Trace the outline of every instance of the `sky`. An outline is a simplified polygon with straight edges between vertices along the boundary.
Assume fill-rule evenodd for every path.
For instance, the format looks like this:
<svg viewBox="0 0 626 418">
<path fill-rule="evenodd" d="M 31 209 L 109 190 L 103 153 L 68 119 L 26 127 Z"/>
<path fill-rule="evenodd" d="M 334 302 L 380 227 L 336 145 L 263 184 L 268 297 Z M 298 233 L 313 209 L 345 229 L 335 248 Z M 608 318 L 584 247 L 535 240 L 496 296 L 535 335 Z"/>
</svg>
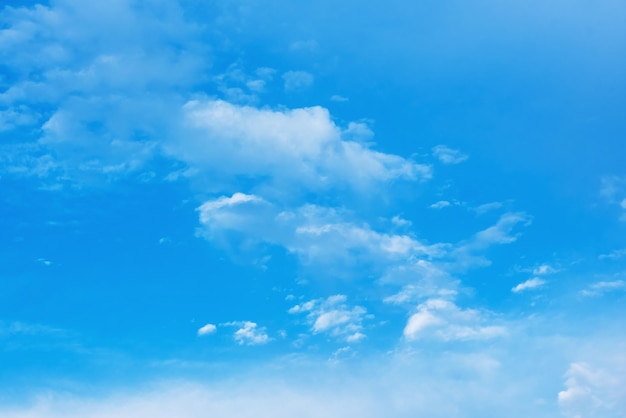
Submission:
<svg viewBox="0 0 626 418">
<path fill-rule="evenodd" d="M 0 7 L 0 418 L 201 417 L 423 417 L 469 418 L 510 417 L 625 418 L 626 410 L 626 3 L 617 0 L 405 1 L 180 0 L 38 1 L 5 1 Z"/>
</svg>

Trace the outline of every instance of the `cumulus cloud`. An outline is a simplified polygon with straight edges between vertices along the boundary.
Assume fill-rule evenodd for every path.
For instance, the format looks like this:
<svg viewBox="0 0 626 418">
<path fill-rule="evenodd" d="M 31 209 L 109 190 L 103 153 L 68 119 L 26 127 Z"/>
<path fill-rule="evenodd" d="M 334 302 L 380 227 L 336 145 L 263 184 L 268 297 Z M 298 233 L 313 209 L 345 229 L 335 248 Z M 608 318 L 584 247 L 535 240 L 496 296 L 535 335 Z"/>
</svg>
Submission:
<svg viewBox="0 0 626 418">
<path fill-rule="evenodd" d="M 444 145 L 440 145 L 433 147 L 432 152 L 435 157 L 439 159 L 442 163 L 447 164 L 458 164 L 468 159 L 470 157 L 458 150 L 450 148 Z"/>
<path fill-rule="evenodd" d="M 512 292 L 517 293 L 527 290 L 534 289 L 538 288 L 546 284 L 546 281 L 538 277 L 534 277 L 534 278 L 529 279 L 519 284 L 512 288 Z"/>
<path fill-rule="evenodd" d="M 558 401 L 562 412 L 566 417 L 575 418 L 617 418 L 622 417 L 626 408 L 626 369 L 623 362 L 615 362 L 611 370 L 595 367 L 589 364 L 582 362 L 571 363 L 565 377 L 565 390 L 558 393 Z"/>
<path fill-rule="evenodd" d="M 275 205 L 257 196 L 237 193 L 229 197 L 225 196 L 206 202 L 198 208 L 201 223 L 204 227 L 203 232 L 208 238 L 214 238 L 224 234 L 238 233 L 243 234 L 249 239 L 283 246 L 290 252 L 298 255 L 303 262 L 323 264 L 346 263 L 353 265 L 360 263 L 368 265 L 385 265 L 412 257 L 423 256 L 430 257 L 442 253 L 441 246 L 424 244 L 410 235 L 378 232 L 365 223 L 358 224 L 350 221 L 350 213 L 337 209 L 312 205 L 306 205 L 293 209 L 282 210 Z"/>
<path fill-rule="evenodd" d="M 238 329 L 234 332 L 233 337 L 236 342 L 241 345 L 262 345 L 267 343 L 272 340 L 268 335 L 265 327 L 259 327 L 257 323 L 249 321 L 231 321 L 222 325 L 237 327 Z"/>
<path fill-rule="evenodd" d="M 202 336 L 209 335 L 216 332 L 217 328 L 214 324 L 210 324 L 210 323 L 205 325 L 198 329 L 197 334 L 198 336 Z"/>
<path fill-rule="evenodd" d="M 21 175 L 39 175 L 39 157 L 46 157 L 55 163 L 44 176 L 59 184 L 71 178 L 78 183 L 79 173 L 94 173 L 106 176 L 116 176 L 139 170 L 153 154 L 155 137 L 165 132 L 180 103 L 177 92 L 182 88 L 193 88 L 209 65 L 206 48 L 198 39 L 200 28 L 188 20 L 177 2 L 151 1 L 149 7 L 140 9 L 131 3 L 115 1 L 97 4 L 73 0 L 64 0 L 47 6 L 4 8 L 3 13 L 3 29 L 0 33 L 0 55 L 5 71 L 11 75 L 11 86 L 0 94 L 0 104 L 10 110 L 10 119 L 5 115 L 4 129 L 17 129 L 26 124 L 36 128 L 20 132 L 22 140 L 31 144 L 31 149 L 15 146 L 4 151 L 22 156 Z M 184 51 L 174 45 L 183 43 L 187 46 Z M 11 164 L 3 166 L 9 171 L 15 167 Z M 81 181 L 88 181 L 87 176 L 83 174 Z M 32 133 L 44 135 L 35 138 Z"/>
<path fill-rule="evenodd" d="M 484 314 L 476 310 L 459 308 L 455 303 L 449 300 L 432 298 L 417 306 L 417 311 L 409 319 L 404 329 L 404 337 L 408 340 L 416 340 L 422 338 L 434 338 L 446 341 L 457 340 L 476 340 L 489 339 L 502 336 L 507 334 L 507 328 L 501 325 L 486 325 L 487 319 Z"/>
<path fill-rule="evenodd" d="M 184 113 L 190 133 L 176 138 L 166 146 L 168 154 L 187 163 L 197 171 L 218 173 L 222 175 L 269 177 L 281 183 L 294 184 L 313 189 L 344 185 L 350 185 L 358 188 L 396 179 L 425 180 L 431 177 L 430 167 L 407 160 L 401 157 L 371 150 L 359 142 L 343 140 L 341 130 L 331 119 L 328 110 L 319 106 L 307 108 L 276 110 L 237 105 L 220 100 L 191 101 L 184 106 Z"/>
<path fill-rule="evenodd" d="M 288 313 L 297 314 L 306 313 L 308 321 L 314 334 L 323 333 L 327 333 L 332 336 L 342 339 L 350 343 L 359 341 L 365 338 L 365 334 L 362 333 L 363 327 L 362 323 L 366 315 L 366 311 L 363 307 L 357 306 L 348 306 L 346 295 L 337 295 L 322 299 L 315 299 L 295 306 L 290 309 Z"/>
</svg>

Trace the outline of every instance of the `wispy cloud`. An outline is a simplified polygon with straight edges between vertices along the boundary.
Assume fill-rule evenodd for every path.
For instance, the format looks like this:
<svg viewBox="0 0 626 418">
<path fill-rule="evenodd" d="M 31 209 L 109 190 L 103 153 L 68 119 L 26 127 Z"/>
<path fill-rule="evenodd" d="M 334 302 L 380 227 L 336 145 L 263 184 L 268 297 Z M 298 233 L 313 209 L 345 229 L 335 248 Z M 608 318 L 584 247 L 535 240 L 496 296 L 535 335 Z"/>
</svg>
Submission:
<svg viewBox="0 0 626 418">
<path fill-rule="evenodd" d="M 586 297 L 597 296 L 601 296 L 607 293 L 618 291 L 626 290 L 626 282 L 622 280 L 615 280 L 613 281 L 600 281 L 592 284 L 588 287 L 580 292 L 582 296 L 588 296 Z"/>
<path fill-rule="evenodd" d="M 295 91 L 304 89 L 309 87 L 313 85 L 314 81 L 314 76 L 308 72 L 304 71 L 288 71 L 282 75 L 284 82 L 284 86 L 285 90 L 290 91 Z"/>
<path fill-rule="evenodd" d="M 598 258 L 602 260 L 603 259 L 615 260 L 620 259 L 624 257 L 626 257 L 626 248 L 622 249 L 615 250 L 607 254 L 601 254 Z"/>
<path fill-rule="evenodd" d="M 470 157 L 458 150 L 450 148 L 444 145 L 439 145 L 434 147 L 433 147 L 432 151 L 434 156 L 439 159 L 442 163 L 447 164 L 458 164 L 468 159 Z"/>
<path fill-rule="evenodd" d="M 544 286 L 546 283 L 546 281 L 538 277 L 534 277 L 523 282 L 517 285 L 510 290 L 515 293 L 519 293 L 524 291 L 538 288 Z"/>
</svg>

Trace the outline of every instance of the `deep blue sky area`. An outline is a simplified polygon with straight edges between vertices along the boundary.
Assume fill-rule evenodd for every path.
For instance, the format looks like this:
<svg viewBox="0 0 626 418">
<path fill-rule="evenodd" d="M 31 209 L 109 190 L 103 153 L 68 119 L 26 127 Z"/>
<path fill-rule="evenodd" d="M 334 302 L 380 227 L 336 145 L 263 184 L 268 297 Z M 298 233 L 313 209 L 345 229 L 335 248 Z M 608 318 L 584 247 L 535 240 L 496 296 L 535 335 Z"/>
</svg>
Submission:
<svg viewBox="0 0 626 418">
<path fill-rule="evenodd" d="M 626 76 L 626 6 L 621 1 L 379 1 L 299 2 L 279 0 L 195 2 L 186 0 L 22 1 L 0 5 L 0 417 L 303 417 L 509 417 L 622 418 L 626 407 Z"/>
</svg>

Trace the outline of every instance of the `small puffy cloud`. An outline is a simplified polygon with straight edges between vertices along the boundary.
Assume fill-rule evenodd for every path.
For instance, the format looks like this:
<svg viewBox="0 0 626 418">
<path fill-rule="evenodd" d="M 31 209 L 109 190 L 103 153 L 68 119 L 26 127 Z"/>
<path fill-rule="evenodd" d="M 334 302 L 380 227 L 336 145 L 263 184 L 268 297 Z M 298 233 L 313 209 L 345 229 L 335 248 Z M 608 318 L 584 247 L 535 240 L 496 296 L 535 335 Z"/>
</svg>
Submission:
<svg viewBox="0 0 626 418">
<path fill-rule="evenodd" d="M 398 227 L 408 227 L 412 225 L 411 221 L 405 219 L 398 215 L 397 215 L 391 218 L 391 220 L 392 224 Z"/>
<path fill-rule="evenodd" d="M 211 334 L 216 332 L 217 328 L 214 324 L 210 324 L 210 323 L 205 325 L 198 329 L 197 334 L 199 336 L 203 336 Z"/>
<path fill-rule="evenodd" d="M 313 83 L 314 79 L 313 75 L 305 71 L 288 71 L 283 74 L 282 77 L 284 81 L 284 86 L 285 90 L 289 91 L 293 91 L 300 90 L 310 87 Z"/>
<path fill-rule="evenodd" d="M 265 327 L 259 327 L 256 323 L 248 321 L 235 321 L 226 323 L 223 325 L 238 327 L 238 329 L 234 332 L 233 337 L 236 342 L 241 345 L 262 345 L 267 343 L 271 340 L 266 331 Z"/>
<path fill-rule="evenodd" d="M 419 305 L 416 312 L 410 317 L 403 331 L 404 337 L 410 341 L 425 338 L 433 338 L 445 341 L 462 340 L 481 340 L 499 337 L 507 334 L 506 327 L 497 325 L 484 325 L 487 321 L 479 311 L 459 308 L 455 303 L 449 300 L 437 298 L 432 298 Z"/>
<path fill-rule="evenodd" d="M 346 295 L 337 295 L 322 299 L 315 299 L 295 306 L 290 309 L 288 313 L 295 314 L 306 313 L 308 321 L 314 334 L 322 333 L 326 333 L 350 343 L 358 342 L 365 338 L 365 334 L 361 332 L 363 328 L 362 321 L 366 315 L 366 311 L 363 307 L 357 306 L 348 306 Z"/>
<path fill-rule="evenodd" d="M 616 280 L 614 281 L 602 281 L 591 284 L 589 287 L 581 291 L 581 295 L 589 297 L 594 296 L 601 296 L 607 293 L 626 290 L 626 282 L 622 280 Z"/>
<path fill-rule="evenodd" d="M 542 275 L 547 275 L 556 273 L 560 271 L 548 264 L 542 264 L 533 269 L 533 274 L 537 276 Z"/>
<path fill-rule="evenodd" d="M 534 278 L 529 279 L 524 282 L 520 283 L 514 287 L 512 288 L 512 292 L 517 293 L 519 293 L 526 290 L 535 289 L 540 287 L 546 284 L 546 281 L 538 277 L 534 277 Z"/>
<path fill-rule="evenodd" d="M 432 151 L 434 156 L 439 159 L 442 163 L 447 164 L 457 164 L 466 160 L 470 157 L 458 150 L 450 148 L 444 145 L 439 145 L 434 147 L 433 147 Z"/>
<path fill-rule="evenodd" d="M 442 200 L 430 205 L 429 208 L 434 209 L 440 209 L 451 206 L 452 204 L 448 201 Z"/>
<path fill-rule="evenodd" d="M 626 369 L 623 362 L 614 364 L 611 370 L 598 368 L 582 362 L 571 363 L 565 377 L 565 390 L 558 392 L 558 402 L 562 413 L 569 418 L 621 418 L 626 410 Z"/>
</svg>

